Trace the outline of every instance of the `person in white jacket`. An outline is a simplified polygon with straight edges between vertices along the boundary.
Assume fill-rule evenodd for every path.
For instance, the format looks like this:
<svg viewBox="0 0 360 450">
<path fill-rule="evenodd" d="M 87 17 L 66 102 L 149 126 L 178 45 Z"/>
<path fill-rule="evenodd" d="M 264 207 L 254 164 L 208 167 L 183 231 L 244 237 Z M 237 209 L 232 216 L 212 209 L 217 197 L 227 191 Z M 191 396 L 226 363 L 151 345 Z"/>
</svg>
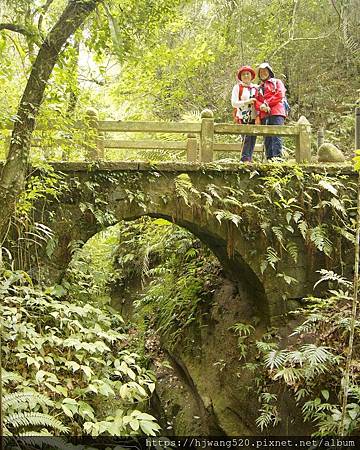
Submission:
<svg viewBox="0 0 360 450">
<path fill-rule="evenodd" d="M 256 112 L 254 105 L 256 101 L 257 89 L 257 85 L 252 83 L 252 81 L 255 77 L 255 71 L 249 66 L 242 66 L 238 71 L 237 75 L 238 83 L 233 87 L 231 101 L 234 110 L 233 114 L 235 122 L 239 124 L 255 124 Z M 252 157 L 256 141 L 256 136 L 245 136 L 241 159 L 242 162 L 252 162 Z"/>
</svg>

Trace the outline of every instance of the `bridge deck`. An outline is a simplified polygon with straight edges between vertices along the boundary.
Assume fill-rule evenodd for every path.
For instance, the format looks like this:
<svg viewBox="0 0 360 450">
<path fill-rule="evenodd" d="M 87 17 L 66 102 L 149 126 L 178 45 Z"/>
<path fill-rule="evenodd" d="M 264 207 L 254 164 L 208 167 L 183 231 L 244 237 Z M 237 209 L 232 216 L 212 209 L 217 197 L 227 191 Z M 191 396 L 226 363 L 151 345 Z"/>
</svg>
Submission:
<svg viewBox="0 0 360 450">
<path fill-rule="evenodd" d="M 79 172 L 112 171 L 142 171 L 176 172 L 215 171 L 238 172 L 236 171 L 250 172 L 256 170 L 259 172 L 264 172 L 274 167 L 274 163 L 255 163 L 250 165 L 246 165 L 239 163 L 208 163 L 182 162 L 158 162 L 154 163 L 139 161 L 97 161 L 95 162 L 53 162 L 49 163 L 56 171 L 67 172 Z M 346 162 L 339 164 L 310 164 L 302 165 L 301 169 L 307 172 L 312 172 L 323 173 L 326 167 L 327 173 L 332 174 L 339 172 L 343 174 L 354 174 L 356 173 L 352 164 Z M 282 167 L 291 169 L 296 164 L 282 163 Z M 0 168 L 4 163 L 4 161 L 0 161 Z"/>
</svg>

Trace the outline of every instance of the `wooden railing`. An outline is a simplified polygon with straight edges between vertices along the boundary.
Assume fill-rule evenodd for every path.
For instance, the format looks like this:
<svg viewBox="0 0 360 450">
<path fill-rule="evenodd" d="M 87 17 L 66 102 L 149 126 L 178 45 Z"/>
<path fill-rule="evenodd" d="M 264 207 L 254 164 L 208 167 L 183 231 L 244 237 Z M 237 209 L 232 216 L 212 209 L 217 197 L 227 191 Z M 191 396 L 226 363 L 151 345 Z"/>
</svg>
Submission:
<svg viewBox="0 0 360 450">
<path fill-rule="evenodd" d="M 303 116 L 296 125 L 275 126 L 263 125 L 243 125 L 219 123 L 215 123 L 212 111 L 204 110 L 201 115 L 201 122 L 197 123 L 165 122 L 135 122 L 98 120 L 97 112 L 93 109 L 88 109 L 86 121 L 79 121 L 72 124 L 71 129 L 76 130 L 83 130 L 84 134 L 82 145 L 85 149 L 85 160 L 97 160 L 104 159 L 106 149 L 135 149 L 146 150 L 157 149 L 177 151 L 185 151 L 187 161 L 211 162 L 214 158 L 214 152 L 242 152 L 242 143 L 216 143 L 214 137 L 218 135 L 243 135 L 266 136 L 290 136 L 295 138 L 296 148 L 295 157 L 297 162 L 305 162 L 311 160 L 311 126 Z M 135 133 L 133 132 L 152 133 L 186 134 L 186 139 L 177 141 L 152 139 L 146 140 L 125 140 L 108 138 L 108 133 Z M 55 123 L 50 122 L 46 125 L 38 124 L 35 130 L 44 132 L 57 128 Z M 53 139 L 51 143 L 62 144 L 72 142 L 70 137 Z M 42 147 L 43 139 L 34 137 L 32 141 L 32 147 Z M 0 128 L 11 130 L 11 124 L 6 124 Z"/>
</svg>

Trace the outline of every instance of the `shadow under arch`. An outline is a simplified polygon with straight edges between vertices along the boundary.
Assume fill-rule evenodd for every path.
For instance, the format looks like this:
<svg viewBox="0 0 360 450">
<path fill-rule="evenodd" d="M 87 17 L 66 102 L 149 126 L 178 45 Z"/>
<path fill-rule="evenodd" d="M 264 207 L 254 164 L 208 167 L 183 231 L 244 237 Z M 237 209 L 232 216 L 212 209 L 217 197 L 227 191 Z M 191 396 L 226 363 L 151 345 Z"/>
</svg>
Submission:
<svg viewBox="0 0 360 450">
<path fill-rule="evenodd" d="M 227 244 L 226 240 L 214 235 L 205 228 L 198 225 L 191 221 L 175 217 L 171 217 L 167 214 L 156 212 L 149 212 L 133 216 L 128 216 L 122 220 L 129 221 L 135 220 L 141 217 L 149 217 L 154 219 L 159 218 L 166 220 L 187 230 L 190 232 L 209 248 L 219 261 L 223 269 L 225 275 L 228 279 L 236 284 L 241 292 L 253 300 L 256 299 L 255 304 L 253 306 L 257 313 L 263 318 L 268 318 L 270 314 L 268 301 L 264 287 L 256 274 L 236 249 L 233 256 L 229 256 L 227 250 Z"/>
</svg>

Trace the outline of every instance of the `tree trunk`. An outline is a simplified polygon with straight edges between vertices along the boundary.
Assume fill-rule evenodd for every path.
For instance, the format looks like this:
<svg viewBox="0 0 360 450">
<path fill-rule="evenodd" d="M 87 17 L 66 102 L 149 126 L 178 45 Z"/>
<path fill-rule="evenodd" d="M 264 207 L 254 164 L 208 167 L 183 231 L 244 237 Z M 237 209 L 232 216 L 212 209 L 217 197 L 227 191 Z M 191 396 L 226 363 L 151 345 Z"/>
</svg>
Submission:
<svg viewBox="0 0 360 450">
<path fill-rule="evenodd" d="M 43 100 L 45 89 L 62 48 L 70 36 L 79 28 L 101 0 L 69 0 L 68 4 L 58 20 L 46 37 L 40 48 L 34 63 L 25 89 L 20 102 L 13 131 L 7 159 L 0 178 L 0 243 L 4 241 L 12 214 L 15 212 L 17 198 L 24 188 L 29 156 L 31 138 L 40 106 Z"/>
</svg>

